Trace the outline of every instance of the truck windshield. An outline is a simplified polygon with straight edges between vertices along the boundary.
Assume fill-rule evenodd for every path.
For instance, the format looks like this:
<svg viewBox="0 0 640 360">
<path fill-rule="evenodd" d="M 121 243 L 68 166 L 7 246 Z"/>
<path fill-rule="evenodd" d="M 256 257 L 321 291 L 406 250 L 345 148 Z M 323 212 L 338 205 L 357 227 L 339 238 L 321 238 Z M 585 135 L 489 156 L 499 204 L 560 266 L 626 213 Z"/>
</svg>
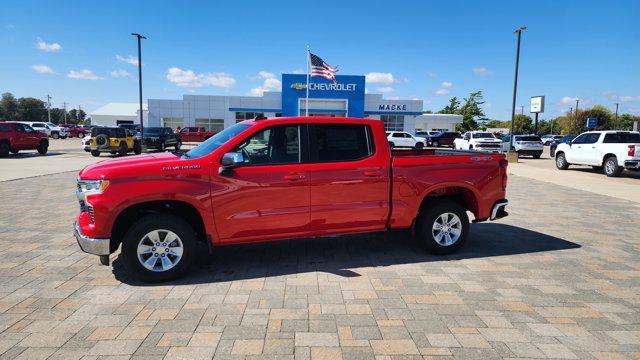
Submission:
<svg viewBox="0 0 640 360">
<path fill-rule="evenodd" d="M 494 138 L 493 134 L 491 133 L 474 133 L 473 136 L 473 138 Z"/>
<path fill-rule="evenodd" d="M 196 158 L 204 156 L 212 152 L 228 141 L 247 129 L 252 126 L 245 124 L 239 123 L 235 125 L 222 131 L 211 137 L 193 149 L 187 152 L 186 156 L 190 158 Z"/>
</svg>

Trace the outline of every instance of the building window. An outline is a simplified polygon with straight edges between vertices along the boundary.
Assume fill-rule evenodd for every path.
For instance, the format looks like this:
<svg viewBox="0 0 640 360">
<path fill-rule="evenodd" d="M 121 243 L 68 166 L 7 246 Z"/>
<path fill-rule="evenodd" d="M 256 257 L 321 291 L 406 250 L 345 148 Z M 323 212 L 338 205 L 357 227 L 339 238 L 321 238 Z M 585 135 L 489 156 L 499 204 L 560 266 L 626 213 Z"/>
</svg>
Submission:
<svg viewBox="0 0 640 360">
<path fill-rule="evenodd" d="M 214 119 L 200 118 L 196 118 L 195 121 L 195 125 L 199 127 L 204 127 L 206 131 L 213 132 L 219 132 L 223 130 L 224 130 L 224 119 Z"/>
<path fill-rule="evenodd" d="M 389 115 L 385 114 L 380 116 L 380 120 L 383 122 L 385 130 L 390 131 L 403 131 L 404 129 L 404 115 Z"/>
<path fill-rule="evenodd" d="M 263 117 L 265 113 L 257 112 L 236 112 L 236 123 L 246 120 L 250 120 L 253 119 L 257 117 Z"/>
<path fill-rule="evenodd" d="M 162 117 L 161 120 L 161 126 L 164 127 L 169 127 L 175 130 L 184 126 L 184 119 L 180 117 Z"/>
</svg>

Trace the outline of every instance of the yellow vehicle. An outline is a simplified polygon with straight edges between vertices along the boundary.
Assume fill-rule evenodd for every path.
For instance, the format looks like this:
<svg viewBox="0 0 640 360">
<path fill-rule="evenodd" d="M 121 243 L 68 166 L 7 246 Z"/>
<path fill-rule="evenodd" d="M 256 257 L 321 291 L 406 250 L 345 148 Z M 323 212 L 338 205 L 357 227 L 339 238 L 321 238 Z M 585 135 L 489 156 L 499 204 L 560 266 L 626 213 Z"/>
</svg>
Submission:
<svg viewBox="0 0 640 360">
<path fill-rule="evenodd" d="M 117 127 L 95 127 L 91 129 L 90 151 L 93 156 L 98 157 L 103 152 L 108 152 L 115 155 L 116 154 L 125 155 L 130 152 L 137 154 L 141 154 L 141 145 L 139 140 L 133 135 L 129 129 Z"/>
</svg>

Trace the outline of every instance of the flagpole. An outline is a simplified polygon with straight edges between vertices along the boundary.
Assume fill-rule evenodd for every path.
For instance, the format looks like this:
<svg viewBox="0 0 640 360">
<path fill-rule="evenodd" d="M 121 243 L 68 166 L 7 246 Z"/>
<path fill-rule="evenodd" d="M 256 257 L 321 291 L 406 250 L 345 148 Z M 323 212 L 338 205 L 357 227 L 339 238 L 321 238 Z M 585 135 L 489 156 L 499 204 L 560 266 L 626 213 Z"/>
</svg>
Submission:
<svg viewBox="0 0 640 360">
<path fill-rule="evenodd" d="M 306 90 L 305 111 L 305 116 L 308 117 L 309 115 L 308 111 L 309 107 L 309 88 L 310 72 L 310 68 L 309 64 L 310 60 L 310 48 L 308 44 L 307 47 L 307 71 L 306 86 Z"/>
</svg>

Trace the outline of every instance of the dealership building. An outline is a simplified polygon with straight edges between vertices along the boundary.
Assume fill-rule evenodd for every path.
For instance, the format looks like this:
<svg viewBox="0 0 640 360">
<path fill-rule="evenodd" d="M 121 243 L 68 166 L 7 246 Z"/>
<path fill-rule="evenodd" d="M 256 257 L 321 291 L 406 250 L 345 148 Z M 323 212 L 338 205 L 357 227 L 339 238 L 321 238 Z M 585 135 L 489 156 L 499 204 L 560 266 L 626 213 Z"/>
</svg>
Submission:
<svg viewBox="0 0 640 360">
<path fill-rule="evenodd" d="M 306 74 L 282 74 L 282 92 L 264 92 L 262 96 L 246 96 L 184 95 L 181 100 L 155 99 L 148 99 L 148 126 L 165 126 L 175 128 L 187 126 L 202 126 L 211 131 L 219 131 L 241 121 L 259 116 L 273 117 L 305 115 L 306 105 Z M 327 79 L 315 77 L 310 78 L 308 111 L 310 116 L 355 117 L 381 119 L 386 129 L 413 132 L 417 130 L 436 130 L 449 131 L 454 130 L 455 124 L 462 122 L 462 116 L 456 115 L 423 114 L 423 100 L 396 100 L 384 99 L 382 94 L 366 94 L 365 89 L 365 76 L 337 75 L 335 84 Z"/>
</svg>

